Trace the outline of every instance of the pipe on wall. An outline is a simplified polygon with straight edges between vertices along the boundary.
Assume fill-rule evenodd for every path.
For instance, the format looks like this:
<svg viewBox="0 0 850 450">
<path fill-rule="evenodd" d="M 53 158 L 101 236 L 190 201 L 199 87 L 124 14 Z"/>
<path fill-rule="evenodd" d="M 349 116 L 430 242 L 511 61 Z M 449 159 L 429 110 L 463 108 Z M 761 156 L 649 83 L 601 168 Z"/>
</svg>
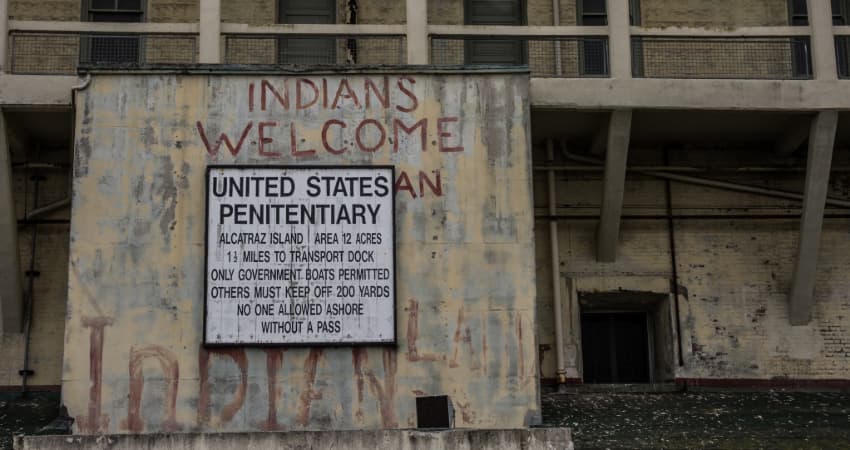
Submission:
<svg viewBox="0 0 850 450">
<path fill-rule="evenodd" d="M 559 390 L 565 389 L 566 377 L 563 332 L 563 313 L 560 280 L 560 261 L 558 235 L 558 224 L 556 220 L 549 221 L 550 233 L 551 269 L 554 310 L 556 349 L 556 366 Z M 555 174 L 554 170 L 549 170 L 547 174 L 549 213 L 554 216 L 557 212 Z M 554 162 L 554 143 L 552 139 L 548 139 L 546 143 L 547 149 L 547 157 L 550 162 Z"/>
<path fill-rule="evenodd" d="M 24 327 L 24 343 L 23 368 L 19 372 L 22 378 L 21 391 L 22 396 L 26 396 L 28 391 L 27 381 L 32 372 L 29 366 L 30 337 L 32 327 L 34 294 L 34 279 L 36 275 L 35 271 L 37 236 L 38 229 L 37 224 L 33 224 L 31 231 L 30 262 L 29 269 L 26 274 L 27 279 L 26 305 Z M 38 174 L 31 177 L 34 183 L 33 202 L 34 207 L 38 210 L 39 192 L 39 184 L 42 179 Z"/>
</svg>

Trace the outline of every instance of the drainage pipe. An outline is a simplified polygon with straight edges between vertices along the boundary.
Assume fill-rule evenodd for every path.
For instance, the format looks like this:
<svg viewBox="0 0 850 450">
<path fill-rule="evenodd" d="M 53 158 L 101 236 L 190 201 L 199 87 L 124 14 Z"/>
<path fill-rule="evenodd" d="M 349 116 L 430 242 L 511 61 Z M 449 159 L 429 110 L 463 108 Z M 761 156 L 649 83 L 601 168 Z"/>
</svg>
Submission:
<svg viewBox="0 0 850 450">
<path fill-rule="evenodd" d="M 28 283 L 27 287 L 25 319 L 24 326 L 24 344 L 23 369 L 19 372 L 22 377 L 21 392 L 22 396 L 26 396 L 28 392 L 27 382 L 31 372 L 29 364 L 30 337 L 32 326 L 34 294 L 35 263 L 37 236 L 38 228 L 37 224 L 33 224 L 31 232 L 30 261 L 29 268 L 27 275 Z M 32 177 L 34 184 L 33 203 L 34 207 L 38 208 L 39 184 L 41 177 L 37 175 Z"/>
<path fill-rule="evenodd" d="M 563 314 L 560 279 L 560 264 L 557 220 L 550 220 L 549 224 L 550 232 L 551 269 L 554 310 L 556 348 L 556 365 L 559 391 L 565 390 L 566 373 L 563 335 Z M 549 215 L 553 216 L 557 214 L 555 171 L 550 169 L 547 173 Z M 554 144 L 552 139 L 548 139 L 546 143 L 547 149 L 547 157 L 550 162 L 554 162 Z"/>
<path fill-rule="evenodd" d="M 35 209 L 34 209 L 24 216 L 28 220 L 34 219 L 42 215 L 65 207 L 69 206 L 71 202 L 71 198 L 66 198 Z"/>
<path fill-rule="evenodd" d="M 670 256 L 672 283 L 671 290 L 674 298 L 675 318 L 675 327 L 677 338 L 678 367 L 684 367 L 683 348 L 681 330 L 681 318 L 679 294 L 680 294 L 675 239 L 675 233 L 673 211 L 671 182 L 669 179 L 665 181 L 665 192 L 667 211 L 666 210 L 667 220 L 668 236 Z M 664 153 L 665 164 L 669 165 L 669 152 L 665 148 Z"/>
</svg>

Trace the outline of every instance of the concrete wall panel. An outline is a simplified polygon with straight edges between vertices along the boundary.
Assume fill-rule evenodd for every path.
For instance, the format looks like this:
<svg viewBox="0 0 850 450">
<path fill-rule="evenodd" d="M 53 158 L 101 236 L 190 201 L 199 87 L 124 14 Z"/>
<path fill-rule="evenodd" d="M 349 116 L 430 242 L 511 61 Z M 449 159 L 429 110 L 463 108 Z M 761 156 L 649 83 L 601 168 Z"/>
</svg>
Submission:
<svg viewBox="0 0 850 450">
<path fill-rule="evenodd" d="M 76 433 L 215 430 L 389 428 L 415 426 L 415 396 L 429 394 L 450 394 L 458 411 L 458 427 L 522 427 L 539 420 L 535 332 L 534 251 L 528 150 L 528 83 L 526 75 L 371 75 L 308 76 L 321 92 L 327 82 L 330 98 L 297 110 L 296 77 L 95 75 L 89 88 L 78 95 L 69 293 L 62 399 L 76 419 Z M 211 163 L 270 164 L 392 164 L 396 165 L 397 318 L 398 348 L 257 348 L 203 349 L 204 168 Z M 354 129 L 367 118 L 388 129 L 384 144 L 373 153 L 358 150 Z M 372 93 L 366 109 L 366 79 L 390 91 L 386 108 Z M 410 127 L 424 119 L 426 138 L 423 144 L 418 131 L 392 133 L 395 120 Z M 290 108 L 283 108 L 267 86 L 289 92 Z M 259 153 L 259 122 L 275 122 L 263 129 L 272 138 Z M 344 121 L 344 131 L 334 125 L 323 142 L 322 126 L 332 119 Z M 361 142 L 380 142 L 378 131 L 362 132 Z M 323 143 L 348 150 L 339 156 L 324 150 Z M 352 88 L 352 98 L 345 88 L 334 106 L 335 93 L 344 82 Z M 226 133 L 235 150 L 220 142 L 220 133 Z M 269 103 L 262 108 L 262 91 Z"/>
</svg>

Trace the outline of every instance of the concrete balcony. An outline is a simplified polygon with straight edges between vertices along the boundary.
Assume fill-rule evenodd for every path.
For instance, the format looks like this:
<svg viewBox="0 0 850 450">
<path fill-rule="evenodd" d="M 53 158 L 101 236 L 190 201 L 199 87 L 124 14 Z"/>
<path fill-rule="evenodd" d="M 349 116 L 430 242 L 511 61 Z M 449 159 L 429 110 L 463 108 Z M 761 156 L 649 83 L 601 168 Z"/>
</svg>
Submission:
<svg viewBox="0 0 850 450">
<path fill-rule="evenodd" d="M 850 26 L 795 26 L 743 27 L 724 29 L 688 27 L 650 28 L 624 25 L 612 9 L 608 26 L 488 26 L 428 24 L 425 18 L 411 13 L 407 24 L 331 25 L 280 24 L 263 26 L 215 22 L 211 32 L 209 23 L 105 23 L 8 20 L 7 44 L 0 84 L 6 93 L 0 101 L 2 105 L 67 104 L 70 100 L 69 90 L 80 65 L 107 67 L 120 70 L 164 64 L 226 63 L 243 67 L 300 64 L 355 66 L 422 64 L 447 65 L 509 65 L 528 66 L 532 80 L 531 105 L 535 108 L 606 110 L 621 108 L 741 110 L 802 110 L 845 109 L 850 102 L 850 92 L 844 84 L 850 75 Z M 41 92 L 62 92 L 56 99 L 45 99 Z M 513 45 L 517 52 L 507 55 L 501 50 Z M 61 76 L 32 78 L 32 74 Z"/>
</svg>

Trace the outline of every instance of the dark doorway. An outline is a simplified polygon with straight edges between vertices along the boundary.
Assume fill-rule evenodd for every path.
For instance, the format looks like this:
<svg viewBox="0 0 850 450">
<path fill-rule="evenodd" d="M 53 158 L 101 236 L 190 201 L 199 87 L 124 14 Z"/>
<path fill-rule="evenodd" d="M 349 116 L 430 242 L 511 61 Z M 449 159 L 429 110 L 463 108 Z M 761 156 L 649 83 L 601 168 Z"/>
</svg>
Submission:
<svg viewBox="0 0 850 450">
<path fill-rule="evenodd" d="M 649 318 L 646 312 L 629 312 L 601 313 L 582 313 L 581 318 L 583 366 L 584 383 L 649 383 L 651 378 L 650 373 L 650 362 Z"/>
</svg>

